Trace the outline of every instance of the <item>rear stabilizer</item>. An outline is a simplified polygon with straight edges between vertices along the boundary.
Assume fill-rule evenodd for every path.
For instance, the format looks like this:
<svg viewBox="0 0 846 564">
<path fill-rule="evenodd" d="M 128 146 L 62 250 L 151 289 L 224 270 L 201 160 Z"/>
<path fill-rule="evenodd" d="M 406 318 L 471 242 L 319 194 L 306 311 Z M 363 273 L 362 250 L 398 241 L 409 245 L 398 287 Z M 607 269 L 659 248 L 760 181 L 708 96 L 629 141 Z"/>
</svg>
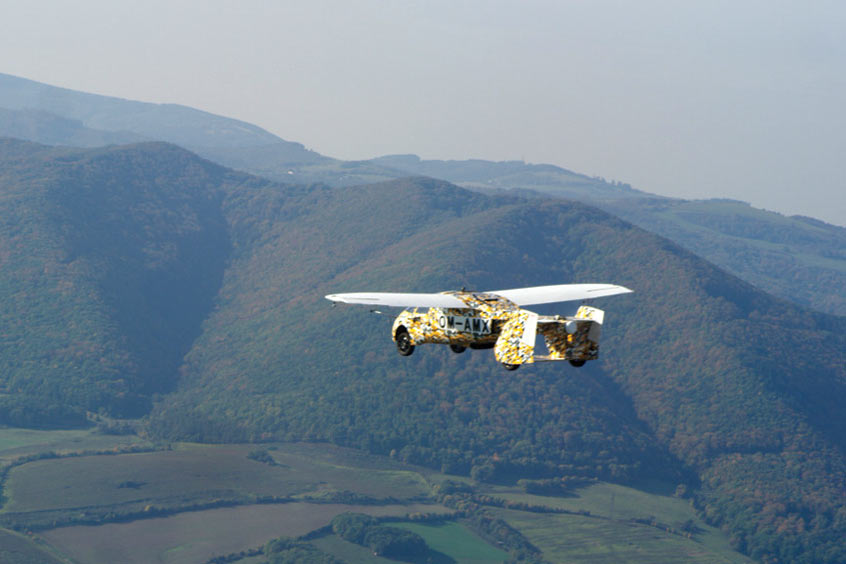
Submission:
<svg viewBox="0 0 846 564">
<path fill-rule="evenodd" d="M 518 310 L 503 326 L 494 348 L 495 357 L 497 361 L 504 364 L 517 365 L 534 363 L 534 346 L 536 337 L 539 315 L 525 310 Z"/>
<path fill-rule="evenodd" d="M 581 306 L 574 317 L 543 317 L 539 319 L 538 331 L 544 338 L 549 354 L 545 356 L 535 356 L 534 359 L 538 361 L 567 360 L 584 361 L 598 358 L 602 324 L 604 320 L 604 311 L 588 306 Z"/>
</svg>

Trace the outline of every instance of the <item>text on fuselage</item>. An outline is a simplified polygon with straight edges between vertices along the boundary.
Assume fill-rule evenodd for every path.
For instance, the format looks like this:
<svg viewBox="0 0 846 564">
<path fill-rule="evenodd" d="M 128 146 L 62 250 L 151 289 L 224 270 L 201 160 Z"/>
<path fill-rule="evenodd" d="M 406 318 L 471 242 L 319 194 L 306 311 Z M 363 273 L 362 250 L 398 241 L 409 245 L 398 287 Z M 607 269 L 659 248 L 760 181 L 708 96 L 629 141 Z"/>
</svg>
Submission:
<svg viewBox="0 0 846 564">
<path fill-rule="evenodd" d="M 457 332 L 480 334 L 491 334 L 491 320 L 472 316 L 459 316 L 440 314 L 437 318 L 438 327 L 448 333 Z"/>
</svg>

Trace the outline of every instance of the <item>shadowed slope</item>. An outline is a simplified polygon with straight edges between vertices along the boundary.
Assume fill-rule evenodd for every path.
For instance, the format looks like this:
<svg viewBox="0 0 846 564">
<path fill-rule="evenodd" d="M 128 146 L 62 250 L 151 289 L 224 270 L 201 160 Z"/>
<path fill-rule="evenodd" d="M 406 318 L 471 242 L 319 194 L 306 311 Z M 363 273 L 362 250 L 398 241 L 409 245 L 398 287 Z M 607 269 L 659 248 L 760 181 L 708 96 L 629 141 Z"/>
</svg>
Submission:
<svg viewBox="0 0 846 564">
<path fill-rule="evenodd" d="M 168 389 L 175 380 L 176 371 L 216 293 L 229 247 L 225 224 L 218 206 L 227 172 L 176 147 L 158 144 L 91 151 L 56 149 L 9 140 L 2 141 L 0 231 L 0 283 L 3 338 L 0 342 L 0 377 L 6 392 L 2 420 L 19 424 L 52 425 L 85 410 L 137 415 L 147 411 L 150 394 Z"/>
</svg>

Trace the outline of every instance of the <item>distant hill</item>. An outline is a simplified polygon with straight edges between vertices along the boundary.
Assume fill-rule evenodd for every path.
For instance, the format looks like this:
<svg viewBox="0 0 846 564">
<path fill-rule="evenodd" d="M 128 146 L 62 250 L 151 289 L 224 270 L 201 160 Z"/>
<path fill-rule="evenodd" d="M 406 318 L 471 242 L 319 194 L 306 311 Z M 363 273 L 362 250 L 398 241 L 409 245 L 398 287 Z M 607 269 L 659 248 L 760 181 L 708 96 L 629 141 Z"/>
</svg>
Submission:
<svg viewBox="0 0 846 564">
<path fill-rule="evenodd" d="M 673 240 L 688 249 L 774 295 L 825 312 L 846 315 L 846 228 L 828 224 L 808 217 L 783 215 L 754 208 L 747 203 L 730 200 L 710 200 L 696 201 L 645 198 L 627 202 L 595 202 L 596 205 L 637 225 Z"/>
<path fill-rule="evenodd" d="M 65 145 L 79 147 L 96 147 L 115 144 L 125 144 L 147 140 L 142 136 L 134 133 L 114 131 L 103 131 L 85 127 L 81 121 L 62 117 L 45 111 L 32 109 L 12 110 L 0 108 L 0 131 L 5 136 L 52 145 Z"/>
<path fill-rule="evenodd" d="M 162 142 L 84 151 L 6 140 L 0 146 L 0 387 L 0 422 L 65 425 L 80 421 L 85 410 L 114 415 L 140 415 L 161 394 L 149 417 L 149 431 L 159 436 L 208 441 L 284 439 L 330 441 L 490 481 L 512 482 L 521 477 L 590 476 L 625 482 L 657 477 L 685 484 L 703 515 L 729 532 L 736 547 L 763 561 L 843 562 L 846 531 L 846 371 L 846 319 L 814 312 L 771 297 L 670 242 L 597 209 L 565 200 L 481 195 L 437 180 L 417 178 L 349 188 L 284 186 L 223 168 Z M 579 370 L 563 364 L 540 365 L 506 373 L 485 350 L 456 355 L 443 348 L 423 346 L 409 359 L 397 356 L 389 337 L 391 319 L 354 307 L 331 307 L 322 294 L 363 289 L 426 291 L 462 287 L 487 289 L 562 282 L 614 282 L 633 287 L 637 293 L 598 301 L 607 312 L 602 359 Z M 567 304 L 548 309 L 567 313 Z"/>
<path fill-rule="evenodd" d="M 367 184 L 401 177 L 422 175 L 438 178 L 478 191 L 512 191 L 524 195 L 537 194 L 579 200 L 599 207 L 650 231 L 666 237 L 769 293 L 824 312 L 846 315 L 846 229 L 807 218 L 792 217 L 757 209 L 741 202 L 721 200 L 690 201 L 660 197 L 636 190 L 623 183 L 588 177 L 556 166 L 512 162 L 423 160 L 413 155 L 392 155 L 365 161 L 346 162 L 326 157 L 246 123 L 171 104 L 149 104 L 67 90 L 0 73 L 0 113 L 0 134 L 50 144 L 90 146 L 154 139 L 178 143 L 217 163 L 289 184 L 324 183 L 335 187 Z"/>
<path fill-rule="evenodd" d="M 303 148 L 302 144 L 285 141 L 254 125 L 175 104 L 155 104 L 85 93 L 52 86 L 10 75 L 0 73 L 0 107 L 9 110 L 37 110 L 65 118 L 80 121 L 86 128 L 110 132 L 129 132 L 143 139 L 167 141 L 189 148 L 200 154 L 232 166 L 254 166 L 252 155 L 257 155 L 255 163 L 282 162 L 281 170 L 291 163 L 331 162 L 333 160 Z M 14 136 L 10 131 L 0 129 L 0 135 Z M 50 142 L 44 138 L 26 138 L 41 142 Z"/>
<path fill-rule="evenodd" d="M 519 189 L 536 191 L 544 194 L 579 200 L 624 200 L 653 195 L 633 189 L 627 184 L 607 182 L 603 179 L 593 178 L 552 165 L 542 164 L 531 164 L 520 161 L 494 162 L 476 159 L 470 160 L 423 160 L 415 155 L 392 155 L 373 159 L 367 162 L 389 167 L 406 175 L 425 176 L 443 179 L 466 188 L 486 191 Z"/>
<path fill-rule="evenodd" d="M 447 180 L 469 189 L 490 193 L 504 191 L 529 196 L 575 199 L 601 208 L 638 226 L 668 238 L 708 260 L 774 295 L 825 312 L 846 315 L 846 228 L 799 216 L 787 217 L 778 213 L 757 209 L 744 202 L 720 199 L 694 201 L 661 197 L 636 190 L 627 185 L 584 176 L 550 165 L 535 165 L 518 162 L 460 161 L 425 161 L 411 155 L 378 158 L 370 162 L 393 167 L 407 174 L 422 174 Z"/>
</svg>

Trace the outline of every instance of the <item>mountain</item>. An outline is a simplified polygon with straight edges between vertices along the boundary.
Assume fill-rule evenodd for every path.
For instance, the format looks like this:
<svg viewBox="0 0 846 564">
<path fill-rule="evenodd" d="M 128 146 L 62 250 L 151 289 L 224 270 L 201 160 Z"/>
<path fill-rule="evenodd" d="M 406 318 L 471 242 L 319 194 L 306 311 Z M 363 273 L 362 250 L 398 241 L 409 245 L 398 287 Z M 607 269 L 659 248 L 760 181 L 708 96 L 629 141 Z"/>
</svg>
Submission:
<svg viewBox="0 0 846 564">
<path fill-rule="evenodd" d="M 108 132 L 128 132 L 141 139 L 166 141 L 180 145 L 212 159 L 238 168 L 261 167 L 274 162 L 284 162 L 279 171 L 292 164 L 327 162 L 333 161 L 305 148 L 300 144 L 286 141 L 254 125 L 175 104 L 152 104 L 74 91 L 0 73 L 0 107 L 13 111 L 36 110 L 60 117 L 81 122 L 85 128 Z M 0 134 L 11 137 L 15 134 L 3 128 Z M 44 138 L 25 138 L 36 141 L 49 142 Z"/>
<path fill-rule="evenodd" d="M 825 312 L 846 315 L 846 228 L 825 223 L 808 217 L 783 215 L 754 208 L 746 203 L 733 200 L 690 201 L 652 198 L 626 202 L 594 202 L 597 206 L 639 226 L 668 238 L 725 269 L 776 296 Z"/>
<path fill-rule="evenodd" d="M 104 410 L 119 416 L 140 415 L 149 410 L 151 394 L 171 389 L 180 361 L 193 340 L 217 290 L 229 240 L 215 192 L 210 189 L 234 178 L 231 173 L 171 145 L 151 144 L 129 148 L 86 150 L 48 147 L 7 139 L 0 141 L 0 196 L 3 202 L 0 223 L 0 316 L 3 328 L 0 337 L 0 421 L 7 424 L 54 425 L 83 420 L 84 411 Z"/>
<path fill-rule="evenodd" d="M 736 547 L 763 561 L 838 562 L 846 559 L 842 539 L 846 533 L 846 381 L 846 321 L 773 298 L 671 242 L 589 206 L 564 200 L 481 195 L 438 180 L 414 178 L 349 188 L 286 186 L 222 168 L 175 146 L 157 143 L 84 150 L 5 140 L 0 145 L 0 325 L 0 420 L 7 423 L 66 425 L 81 421 L 86 410 L 119 416 L 149 412 L 148 431 L 162 437 L 210 441 L 283 439 L 329 441 L 495 482 L 537 477 L 588 476 L 630 483 L 653 478 L 685 484 L 703 515 L 729 532 Z M 632 287 L 637 293 L 597 301 L 607 312 L 601 359 L 579 370 L 557 362 L 506 373 L 486 350 L 455 355 L 443 347 L 422 347 L 410 358 L 398 357 L 389 336 L 391 319 L 354 307 L 331 307 L 323 294 L 364 289 L 427 291 L 462 287 L 489 289 L 566 282 L 613 282 Z M 566 313 L 575 306 L 562 304 L 541 310 Z"/>
<path fill-rule="evenodd" d="M 322 183 L 335 186 L 366 184 L 407 176 L 426 175 L 478 191 L 510 191 L 527 196 L 533 194 L 579 200 L 601 208 L 656 234 L 662 235 L 762 289 L 787 300 L 825 312 L 846 316 L 846 229 L 807 218 L 791 217 L 754 208 L 742 202 L 723 200 L 692 201 L 660 197 L 633 189 L 627 184 L 589 177 L 552 165 L 474 160 L 423 160 L 413 155 L 392 155 L 364 161 L 347 162 L 326 157 L 246 123 L 173 104 L 149 104 L 67 90 L 0 73 L 0 112 L 0 134 L 50 144 L 90 146 L 155 139 L 178 143 L 217 163 L 288 184 Z"/>
<path fill-rule="evenodd" d="M 82 121 L 66 118 L 40 110 L 29 109 L 17 110 L 11 110 L 0 108 L 0 130 L 6 136 L 53 145 L 64 145 L 80 147 L 95 147 L 116 144 L 125 144 L 147 140 L 143 136 L 128 132 L 96 130 L 84 126 Z"/>
<path fill-rule="evenodd" d="M 466 160 L 423 160 L 415 155 L 391 155 L 373 159 L 368 162 L 391 168 L 405 175 L 424 176 L 443 179 L 466 188 L 486 191 L 519 189 L 536 191 L 543 194 L 578 200 L 624 200 L 653 195 L 633 189 L 630 185 L 616 182 L 609 183 L 599 178 L 593 178 L 552 165 L 527 163 L 520 161 L 492 162 L 478 159 Z"/>
<path fill-rule="evenodd" d="M 164 435 L 207 440 L 270 437 L 333 441 L 452 471 L 469 471 L 477 478 L 495 480 L 575 474 L 629 480 L 655 476 L 660 468 L 680 477 L 691 470 L 703 484 L 696 501 L 708 518 L 730 530 L 736 546 L 761 559 L 776 556 L 785 561 L 838 561 L 846 480 L 846 420 L 840 407 L 846 398 L 844 319 L 814 313 L 768 296 L 673 244 L 597 210 L 570 202 L 483 197 L 441 182 L 417 179 L 353 188 L 311 190 L 304 199 L 274 189 L 232 202 L 226 214 L 232 221 L 234 253 L 221 290 L 221 299 L 186 359 L 182 388 L 155 408 L 152 426 Z M 390 321 L 358 309 L 328 308 L 322 294 L 372 288 L 397 291 L 467 287 L 484 289 L 562 282 L 612 281 L 637 289 L 635 296 L 606 300 L 609 313 L 603 363 L 581 373 L 559 365 L 534 367 L 517 377 L 506 375 L 485 352 L 459 356 L 426 346 L 408 360 L 397 357 L 389 340 Z M 285 219 L 275 224 L 268 213 Z"/>
<path fill-rule="evenodd" d="M 405 174 L 422 174 L 447 180 L 463 187 L 484 192 L 507 191 L 526 196 L 553 197 L 578 200 L 600 208 L 654 233 L 661 235 L 766 291 L 782 298 L 825 312 L 846 315 L 846 228 L 805 217 L 784 215 L 754 208 L 745 202 L 724 199 L 688 200 L 660 197 L 633 189 L 628 185 L 580 175 L 552 165 L 533 165 L 520 162 L 458 161 L 424 161 L 413 155 L 376 158 L 371 162 L 392 167 Z"/>
</svg>

